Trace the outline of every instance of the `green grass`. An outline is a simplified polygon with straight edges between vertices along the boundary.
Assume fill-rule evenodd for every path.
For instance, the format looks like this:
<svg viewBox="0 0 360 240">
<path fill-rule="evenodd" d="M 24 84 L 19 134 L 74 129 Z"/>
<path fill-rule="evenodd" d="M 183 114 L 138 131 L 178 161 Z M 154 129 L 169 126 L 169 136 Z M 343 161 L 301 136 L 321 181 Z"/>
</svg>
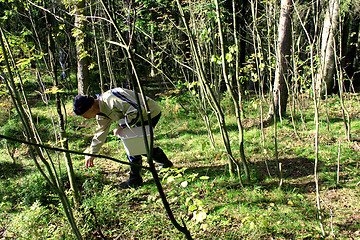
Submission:
<svg viewBox="0 0 360 240">
<path fill-rule="evenodd" d="M 295 134 L 291 118 L 285 118 L 277 124 L 278 155 L 283 169 L 283 184 L 280 190 L 274 149 L 274 124 L 264 128 L 262 133 L 258 125 L 259 105 L 246 103 L 246 116 L 243 120 L 245 151 L 252 180 L 241 187 L 238 179 L 231 178 L 228 172 L 227 160 L 216 120 L 211 118 L 211 125 L 215 139 L 215 149 L 211 144 L 200 115 L 190 107 L 186 112 L 173 100 L 162 100 L 163 115 L 156 129 L 156 143 L 162 147 L 174 164 L 174 168 L 161 172 L 160 176 L 167 198 L 178 222 L 184 221 L 195 239 L 332 239 L 332 231 L 338 239 L 349 239 L 359 237 L 360 203 L 358 186 L 360 181 L 359 168 L 360 123 L 358 102 L 349 95 L 346 104 L 350 112 L 352 141 L 347 142 L 337 96 L 328 98 L 328 111 L 324 110 L 325 103 L 320 106 L 319 175 L 321 202 L 321 216 L 326 236 L 322 236 L 315 196 L 314 169 L 314 116 L 312 102 L 305 102 L 306 107 L 296 111 L 294 116 L 296 129 L 299 139 Z M 107 239 L 185 239 L 184 235 L 175 229 L 168 218 L 150 173 L 144 172 L 145 185 L 139 189 L 121 190 L 116 186 L 127 177 L 128 167 L 106 160 L 96 159 L 96 169 L 85 170 L 82 156 L 71 155 L 83 204 L 73 211 L 84 239 L 100 239 L 98 228 Z M 14 149 L 15 164 L 9 156 L 2 140 L 0 154 L 0 234 L 6 239 L 46 239 L 75 239 L 67 222 L 57 196 L 52 192 L 29 157 L 27 147 L 16 145 Z M 82 151 L 89 145 L 96 125 L 95 121 L 85 121 L 73 115 L 70 101 L 66 104 L 68 115 L 67 133 L 71 149 Z M 34 113 L 45 140 L 53 142 L 54 136 L 48 110 L 37 103 Z M 126 161 L 123 146 L 117 138 L 110 137 L 104 146 L 101 153 Z M 228 109 L 226 117 L 235 159 L 239 160 L 238 139 L 236 120 Z M 51 153 L 64 187 L 70 189 L 62 154 Z M 21 133 L 15 120 L 9 124 L 6 118 L 1 117 L 1 132 L 10 132 L 19 137 Z M 339 141 L 341 145 L 339 172 L 341 182 L 337 183 L 337 163 L 339 151 Z M 303 114 L 305 123 L 300 119 Z M 55 117 L 56 112 L 51 110 Z M 71 193 L 67 190 L 69 198 Z"/>
</svg>

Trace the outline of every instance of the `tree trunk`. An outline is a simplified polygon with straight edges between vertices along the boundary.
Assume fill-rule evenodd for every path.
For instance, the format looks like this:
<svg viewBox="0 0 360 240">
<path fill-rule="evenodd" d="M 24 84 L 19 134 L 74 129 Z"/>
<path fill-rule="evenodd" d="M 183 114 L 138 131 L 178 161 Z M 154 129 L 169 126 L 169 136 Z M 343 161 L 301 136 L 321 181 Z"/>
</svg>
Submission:
<svg viewBox="0 0 360 240">
<path fill-rule="evenodd" d="M 49 62 L 50 70 L 53 81 L 54 88 L 58 88 L 59 86 L 57 78 L 58 77 L 57 72 L 57 67 L 54 54 L 55 52 L 55 43 L 53 38 L 53 34 L 56 35 L 54 32 L 51 32 L 51 27 L 48 27 L 47 37 Z M 64 157 L 67 169 L 69 181 L 73 196 L 75 206 L 78 207 L 80 204 L 80 197 L 76 182 L 76 179 L 71 158 L 70 153 L 64 153 Z M 55 92 L 56 109 L 58 114 L 59 124 L 59 139 L 63 148 L 68 149 L 68 140 L 66 134 L 65 120 L 62 111 L 60 96 L 60 92 Z M 47 13 L 45 13 L 45 18 L 48 25 L 56 25 L 51 16 Z"/>
<path fill-rule="evenodd" d="M 351 25 L 350 29 L 351 29 L 349 34 L 350 36 L 348 41 L 346 41 L 347 45 L 347 51 L 343 53 L 346 55 L 345 60 L 345 66 L 344 66 L 346 73 L 350 79 L 352 78 L 356 79 L 355 75 L 356 75 L 355 71 L 356 71 L 357 62 L 358 54 L 357 55 L 358 50 L 357 49 L 359 37 L 359 33 L 360 19 L 359 14 L 360 12 L 358 12 L 357 16 L 355 16 L 349 21 Z"/>
<path fill-rule="evenodd" d="M 233 101 L 237 122 L 239 134 L 239 150 L 245 173 L 246 180 L 250 182 L 250 176 L 249 171 L 246 160 L 244 148 L 243 126 L 242 126 L 240 110 L 239 102 L 237 101 L 230 81 L 228 77 L 228 72 L 225 54 L 225 45 L 222 30 L 221 17 L 219 5 L 218 0 L 215 0 L 215 4 L 216 10 L 219 35 L 221 53 L 222 65 L 222 70 L 223 76 L 227 89 L 228 93 L 229 93 Z M 238 172 L 239 178 L 241 178 L 240 173 L 238 168 Z M 235 161 L 236 166 L 238 167 L 238 163 L 239 162 Z M 236 22 L 234 18 L 234 24 L 236 27 Z"/>
<path fill-rule="evenodd" d="M 86 29 L 83 14 L 85 7 L 85 0 L 77 0 L 75 6 L 76 10 L 75 23 L 74 22 L 75 29 L 74 33 L 76 42 L 77 62 L 77 72 L 78 90 L 78 94 L 89 94 L 89 78 L 88 61 L 89 63 L 88 56 L 88 42 L 87 35 L 85 29 Z"/>
<path fill-rule="evenodd" d="M 316 81 L 316 89 L 320 90 L 321 97 L 323 96 L 331 91 L 334 86 L 335 64 L 335 51 L 334 47 L 335 41 L 335 33 L 337 29 L 339 23 L 338 19 L 340 10 L 339 9 L 339 0 L 330 0 L 327 10 L 324 21 L 324 25 L 321 38 L 320 66 L 317 72 Z"/>
<path fill-rule="evenodd" d="M 278 44 L 276 54 L 277 61 L 276 65 L 273 92 L 273 103 L 270 107 L 269 112 L 267 117 L 267 121 L 272 121 L 275 114 L 280 117 L 286 113 L 286 109 L 288 98 L 288 70 L 289 60 L 292 38 L 291 16 L 292 6 L 292 0 L 282 0 L 278 31 Z"/>
<path fill-rule="evenodd" d="M 131 16 L 133 9 L 133 0 L 126 0 L 126 6 L 128 7 L 127 12 L 128 10 L 128 14 L 126 17 L 126 24 L 128 28 L 127 32 L 126 33 L 126 40 L 129 45 L 127 46 L 130 48 L 130 52 L 133 44 L 132 40 L 132 14 Z M 127 61 L 126 64 L 126 87 L 129 88 L 135 87 L 130 83 L 132 83 L 131 78 L 132 74 L 132 70 L 131 67 Z"/>
<path fill-rule="evenodd" d="M 94 42 L 96 53 L 97 62 L 98 66 L 99 75 L 100 87 L 101 93 L 105 92 L 104 87 L 104 82 L 102 70 L 102 65 L 101 56 L 97 39 L 98 38 L 94 37 Z M 94 18 L 93 17 L 91 18 L 92 32 L 95 37 L 97 33 L 96 31 L 96 28 L 94 20 Z M 93 16 L 95 16 L 95 9 L 93 13 L 91 5 L 90 3 L 90 10 L 91 16 Z M 94 15 L 93 14 L 94 12 Z"/>
<path fill-rule="evenodd" d="M 151 30 L 150 49 L 150 58 L 151 64 L 150 77 L 154 78 L 155 76 L 155 52 L 154 48 L 155 44 L 155 41 L 154 36 L 155 38 L 154 29 L 154 22 L 152 18 L 153 18 L 153 13 L 151 16 L 151 21 L 150 26 Z"/>
<path fill-rule="evenodd" d="M 202 62 L 202 52 L 198 50 L 197 46 L 192 35 L 188 24 L 185 18 L 185 15 L 179 0 L 177 0 L 178 9 L 185 28 L 185 32 L 188 34 L 189 44 L 193 58 L 195 66 L 197 76 L 200 84 L 200 88 L 204 91 L 204 96 L 216 115 L 223 143 L 228 156 L 229 173 L 233 178 L 235 171 L 235 159 L 233 156 L 231 149 L 230 140 L 226 124 L 226 120 L 223 111 L 221 107 L 220 102 L 213 90 L 212 86 L 208 83 L 204 68 L 204 64 Z M 239 178 L 241 186 L 243 181 Z"/>
</svg>

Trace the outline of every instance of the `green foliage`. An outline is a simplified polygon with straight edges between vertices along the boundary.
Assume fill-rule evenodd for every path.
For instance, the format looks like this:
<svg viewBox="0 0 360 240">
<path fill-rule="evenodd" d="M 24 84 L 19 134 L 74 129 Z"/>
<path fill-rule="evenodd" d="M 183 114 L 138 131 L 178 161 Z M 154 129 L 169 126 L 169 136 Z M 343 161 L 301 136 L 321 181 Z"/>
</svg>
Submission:
<svg viewBox="0 0 360 240">
<path fill-rule="evenodd" d="M 56 209 L 50 209 L 36 201 L 30 206 L 24 208 L 21 212 L 14 215 L 10 222 L 8 227 L 8 231 L 5 233 L 5 237 L 9 238 L 24 239 L 40 239 L 44 238 L 49 239 L 75 239 L 67 225 L 61 215 L 54 214 Z"/>
<path fill-rule="evenodd" d="M 11 115 L 13 115 L 13 118 L 8 120 L 7 123 L 0 128 L 0 133 L 6 136 L 10 136 L 20 138 L 22 138 L 24 129 L 22 123 L 18 120 L 16 112 L 12 112 Z M 5 145 L 13 147 L 18 147 L 21 145 L 18 143 L 13 141 L 2 139 L 0 141 L 0 146 L 5 146 Z"/>
<path fill-rule="evenodd" d="M 21 239 L 28 239 L 29 235 L 33 239 L 34 239 L 48 235 L 51 236 L 51 233 L 46 233 L 47 224 L 51 218 L 50 212 L 45 207 L 41 206 L 39 202 L 35 202 L 30 208 L 25 210 L 20 213 L 13 219 L 9 228 L 10 232 L 15 232 L 16 238 Z"/>
<path fill-rule="evenodd" d="M 17 167 L 19 169 L 17 175 L 14 175 L 16 181 L 12 180 L 11 178 L 1 181 L 1 186 L 3 190 L 0 193 L 0 199 L 1 199 L 12 204 L 20 204 L 20 206 L 31 206 L 34 202 L 38 201 L 42 204 L 48 204 L 59 201 L 54 195 L 50 194 L 52 190 L 45 180 L 40 174 L 36 174 Z M 4 167 L 6 166 L 5 162 L 0 164 Z M 10 165 L 6 172 L 11 171 Z M 16 165 L 11 166 L 16 168 Z"/>
<path fill-rule="evenodd" d="M 113 210 L 118 208 L 121 201 L 119 201 L 119 192 L 108 185 L 106 185 L 100 190 L 93 188 L 93 194 L 84 199 L 83 206 L 83 213 L 86 218 L 83 226 L 84 226 L 83 232 L 91 233 L 91 229 L 96 229 L 98 223 L 105 228 L 104 230 L 108 229 L 112 229 L 112 226 L 116 224 L 121 224 L 121 222 L 118 222 L 121 212 Z"/>
</svg>

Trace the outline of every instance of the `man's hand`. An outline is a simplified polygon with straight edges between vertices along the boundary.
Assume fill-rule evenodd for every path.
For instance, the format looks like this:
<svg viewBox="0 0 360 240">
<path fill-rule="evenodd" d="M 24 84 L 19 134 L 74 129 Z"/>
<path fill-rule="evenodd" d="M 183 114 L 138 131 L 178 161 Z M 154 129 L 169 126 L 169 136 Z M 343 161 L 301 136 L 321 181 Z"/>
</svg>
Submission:
<svg viewBox="0 0 360 240">
<path fill-rule="evenodd" d="M 96 158 L 91 156 L 90 157 L 86 157 L 85 160 L 85 165 L 87 169 L 90 168 L 94 167 L 93 159 L 94 160 Z"/>
<path fill-rule="evenodd" d="M 118 126 L 113 130 L 114 136 L 115 136 L 119 135 L 122 130 L 123 129 L 119 126 Z"/>
</svg>

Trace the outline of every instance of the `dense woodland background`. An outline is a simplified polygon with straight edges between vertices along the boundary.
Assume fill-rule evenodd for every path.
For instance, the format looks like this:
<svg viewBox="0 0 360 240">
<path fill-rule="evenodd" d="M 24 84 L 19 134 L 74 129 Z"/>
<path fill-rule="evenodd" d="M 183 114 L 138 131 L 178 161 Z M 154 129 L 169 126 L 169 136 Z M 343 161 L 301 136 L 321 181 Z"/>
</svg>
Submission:
<svg viewBox="0 0 360 240">
<path fill-rule="evenodd" d="M 1 204 L 0 232 L 3 239 L 41 239 L 48 234 L 65 239 L 166 239 L 170 238 L 225 239 L 305 239 L 333 237 L 354 238 L 359 237 L 359 207 L 354 207 L 351 222 L 334 230 L 333 219 L 321 196 L 323 186 L 339 188 L 340 160 L 343 150 L 352 172 L 347 175 L 352 192 L 343 197 L 351 199 L 358 186 L 359 135 L 360 107 L 358 93 L 360 88 L 359 63 L 360 0 L 299 1 L 289 0 L 273 1 L 219 0 L 175 1 L 58 0 L 26 1 L 0 0 L 1 55 L 0 118 L 1 147 L 4 162 L 0 163 L 2 177 Z M 88 205 L 92 195 L 87 184 L 95 178 L 104 187 L 94 189 L 93 194 L 123 204 L 120 193 L 106 187 L 111 176 L 105 181 L 96 178 L 104 173 L 79 171 L 84 150 L 90 142 L 94 123 L 83 122 L 72 114 L 71 101 L 78 94 L 97 94 L 115 87 L 122 87 L 134 89 L 159 101 L 164 109 L 162 124 L 155 139 L 167 147 L 179 168 L 167 173 L 159 179 L 148 155 L 148 178 L 154 178 L 156 188 L 142 193 L 136 190 L 123 193 L 125 199 L 143 199 L 142 194 L 151 196 L 146 199 L 154 209 L 166 207 L 166 214 L 160 216 L 161 227 L 155 226 L 135 234 L 125 229 L 135 229 L 136 224 L 118 228 L 123 219 Z M 186 174 L 187 162 L 202 158 L 222 160 L 221 168 L 227 177 L 214 185 L 229 184 L 240 192 L 224 193 L 230 199 L 246 199 L 267 193 L 257 191 L 255 186 L 265 183 L 263 175 L 267 175 L 275 192 L 266 196 L 283 196 L 288 207 L 294 206 L 293 189 L 285 194 L 280 192 L 288 176 L 299 174 L 294 165 L 307 167 L 306 176 L 311 176 L 311 196 L 296 195 L 297 201 L 308 200 L 314 208 L 310 211 L 313 221 L 304 225 L 318 226 L 315 230 L 305 227 L 300 230 L 273 230 L 263 215 L 230 215 L 234 223 L 223 227 L 235 230 L 222 238 L 215 220 L 210 223 L 211 210 L 209 205 L 222 200 L 220 195 L 215 199 L 200 200 L 182 189 L 195 182 L 192 191 L 203 188 L 195 184 L 196 171 Z M 45 207 L 52 201 L 34 198 L 21 206 L 10 193 L 9 177 L 28 166 L 19 160 L 19 152 L 29 160 L 44 180 L 60 207 L 50 210 Z M 42 232 L 22 225 L 21 212 L 27 212 L 33 209 L 34 219 L 45 214 L 61 214 L 53 232 L 46 226 Z M 185 132 L 195 138 L 202 136 L 186 156 L 171 139 Z M 100 157 L 110 162 L 127 163 L 124 159 L 117 159 L 118 149 L 110 147 L 117 141 L 110 138 Z M 181 195 L 175 197 L 169 189 L 175 178 L 179 180 Z M 185 207 L 186 217 L 168 205 L 178 201 Z M 290 150 L 296 163 L 283 162 Z M 260 202 L 275 209 L 272 200 L 261 198 Z M 208 169 L 198 181 L 205 181 L 212 177 Z M 319 180 L 335 178 L 332 184 L 319 185 Z M 181 234 L 163 229 L 171 223 Z M 323 147 L 327 145 L 335 156 L 329 157 Z M 261 170 L 255 167 L 257 160 L 265 164 Z M 209 160 L 206 164 L 218 169 L 218 164 Z M 101 231 L 101 226 L 107 225 L 106 237 Z M 150 200 L 158 192 L 160 201 Z M 215 191 L 213 184 L 203 192 Z M 19 225 L 8 225 L 14 218 Z M 188 228 L 182 221 L 188 217 Z M 331 167 L 330 175 L 323 170 Z M 220 208 L 211 212 L 216 216 Z M 209 226 L 204 224 L 205 219 L 209 219 Z M 307 153 L 305 162 L 301 153 Z M 161 201 L 163 206 L 152 205 Z M 328 166 L 325 159 L 333 161 Z M 274 219 L 270 224 L 279 225 Z M 84 219 L 87 213 L 92 219 Z M 209 201 L 208 209 L 203 203 Z"/>
</svg>

